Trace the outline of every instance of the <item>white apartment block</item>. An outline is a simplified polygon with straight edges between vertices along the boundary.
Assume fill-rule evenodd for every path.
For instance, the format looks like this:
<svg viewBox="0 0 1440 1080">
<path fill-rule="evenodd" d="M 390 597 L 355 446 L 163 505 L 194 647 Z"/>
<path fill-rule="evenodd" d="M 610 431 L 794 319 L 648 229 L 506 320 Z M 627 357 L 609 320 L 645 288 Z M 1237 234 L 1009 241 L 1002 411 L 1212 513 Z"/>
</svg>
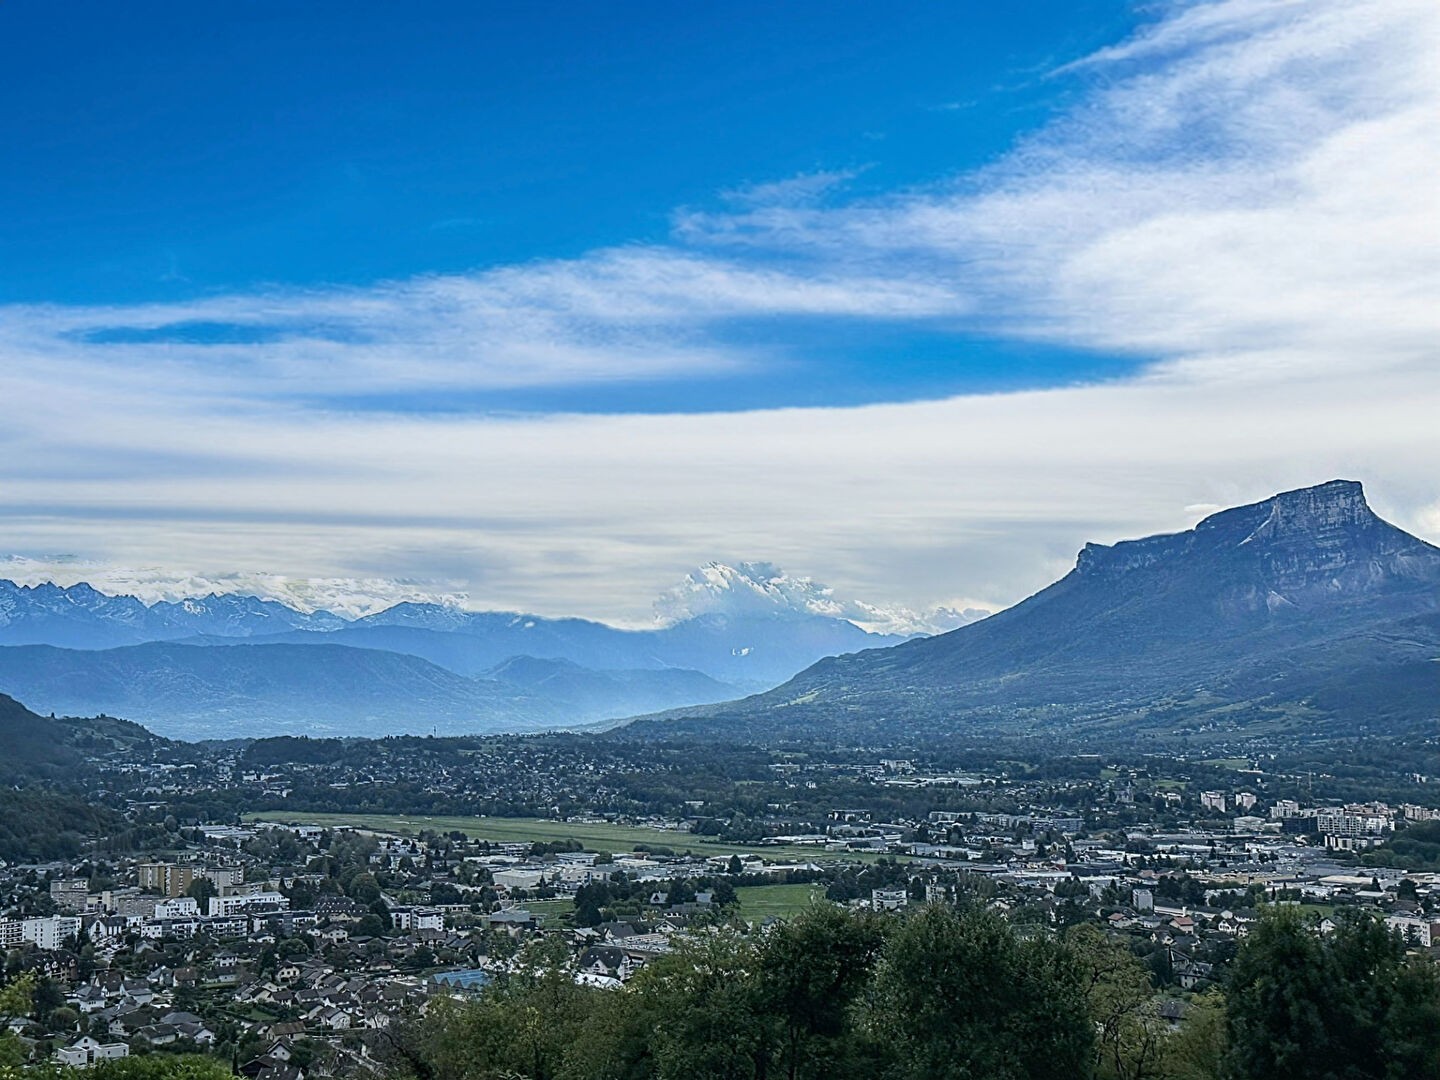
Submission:
<svg viewBox="0 0 1440 1080">
<path fill-rule="evenodd" d="M 289 899 L 279 892 L 258 892 L 250 894 L 211 897 L 209 901 L 208 915 L 212 917 L 231 916 L 245 913 L 257 907 L 268 907 L 284 910 L 289 908 Z"/>
<path fill-rule="evenodd" d="M 908 891 L 904 888 L 878 888 L 872 890 L 871 906 L 874 911 L 892 911 L 907 907 L 909 900 Z"/>
<path fill-rule="evenodd" d="M 394 928 L 400 930 L 444 930 L 444 915 L 440 910 L 432 908 L 395 907 L 390 913 Z"/>
<path fill-rule="evenodd" d="M 1424 948 L 1430 948 L 1432 944 L 1440 940 L 1440 924 L 1433 923 L 1429 918 L 1389 915 L 1385 921 L 1388 928 L 1399 933 L 1408 943 L 1412 943 Z"/>
<path fill-rule="evenodd" d="M 73 916 L 53 916 L 46 918 L 24 919 L 22 925 L 22 936 L 24 940 L 32 942 L 41 950 L 57 950 L 69 939 L 78 936 L 82 925 L 81 919 Z"/>
<path fill-rule="evenodd" d="M 1325 808 L 1317 811 L 1317 832 L 1326 836 L 1356 838 L 1380 836 L 1393 828 L 1393 819 L 1387 809 L 1383 811 L 1376 807 L 1368 806 L 1349 806 L 1342 808 Z"/>
<path fill-rule="evenodd" d="M 201 914 L 197 900 L 191 897 L 179 897 L 153 904 L 153 918 L 158 919 L 171 919 L 198 918 Z"/>
</svg>

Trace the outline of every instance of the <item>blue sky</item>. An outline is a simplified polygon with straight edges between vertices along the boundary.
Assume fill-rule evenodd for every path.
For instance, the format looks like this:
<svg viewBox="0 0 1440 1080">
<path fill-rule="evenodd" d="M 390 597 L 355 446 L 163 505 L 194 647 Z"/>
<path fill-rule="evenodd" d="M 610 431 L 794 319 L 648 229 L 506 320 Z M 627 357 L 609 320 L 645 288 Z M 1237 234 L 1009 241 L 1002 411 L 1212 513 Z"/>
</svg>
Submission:
<svg viewBox="0 0 1440 1080">
<path fill-rule="evenodd" d="M 581 254 L 594 248 L 665 239 L 674 207 L 711 205 L 724 192 L 816 171 L 865 170 L 850 187 L 872 193 L 937 179 L 989 162 L 1054 109 L 1070 89 L 1048 72 L 1123 36 L 1134 23 L 1128 4 L 1111 0 L 1016 5 L 744 4 L 246 3 L 201 11 L 176 3 L 7 4 L 0 46 L 10 101 L 0 121 L 6 152 L 1 283 L 7 299 L 93 303 L 175 299 L 267 283 L 353 283 Z"/>
<path fill-rule="evenodd" d="M 596 249 L 666 242 L 678 211 L 725 211 L 745 190 L 805 175 L 837 176 L 832 193 L 851 201 L 944 180 L 991 162 L 1070 101 L 1086 81 L 1054 70 L 1130 33 L 1136 13 L 1120 0 L 1010 4 L 831 4 L 244 4 L 205 11 L 172 4 L 6 5 L 0 57 L 13 95 L 0 120 L 8 167 L 0 173 L 0 299 L 93 305 L 180 301 L 260 287 L 358 285 L 584 255 Z M 712 409 L 933 398 L 967 388 L 1003 388 L 1112 375 L 1133 361 L 1049 344 L 1003 342 L 949 320 L 836 328 L 829 320 L 761 317 L 723 328 L 722 339 L 767 344 L 767 371 L 695 382 L 635 378 L 607 386 L 458 394 L 385 393 L 356 404 L 399 409 Z M 150 337 L 231 335 L 236 328 L 188 325 Z"/>
<path fill-rule="evenodd" d="M 154 597 L 234 587 L 359 607 L 402 596 L 457 595 L 469 604 L 645 622 L 652 597 L 707 559 L 767 561 L 875 603 L 998 607 L 1064 573 L 1081 544 L 1186 527 L 1209 510 L 1342 475 L 1366 481 L 1376 508 L 1422 536 L 1440 537 L 1440 363 L 1440 131 L 1440 11 L 1431 0 L 1081 0 L 1064 3 L 487 4 L 0 4 L 0 402 L 0 503 L 10 577 L 93 580 Z"/>
</svg>

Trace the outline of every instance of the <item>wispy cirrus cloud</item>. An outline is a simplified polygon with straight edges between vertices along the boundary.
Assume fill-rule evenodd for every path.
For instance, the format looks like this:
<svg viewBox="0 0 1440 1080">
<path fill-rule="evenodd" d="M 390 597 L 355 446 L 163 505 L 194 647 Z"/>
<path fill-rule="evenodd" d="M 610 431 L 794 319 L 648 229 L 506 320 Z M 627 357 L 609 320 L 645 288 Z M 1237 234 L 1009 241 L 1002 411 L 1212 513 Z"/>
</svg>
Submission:
<svg viewBox="0 0 1440 1080">
<path fill-rule="evenodd" d="M 1190 525 L 1188 506 L 1231 503 L 1342 474 L 1367 479 L 1382 511 L 1433 537 L 1440 341 L 1440 8 L 1414 0 L 1225 0 L 1171 6 L 1134 37 L 1053 75 L 1083 85 L 1081 103 L 986 170 L 882 198 L 847 198 L 845 173 L 797 178 L 677 214 L 671 242 L 360 289 L 280 290 L 153 306 L 0 309 L 0 390 L 9 411 L 0 435 L 0 490 L 13 551 L 71 550 L 120 565 L 267 566 L 318 578 L 406 577 L 457 583 L 477 604 L 645 618 L 648 597 L 708 559 L 767 559 L 859 594 L 907 604 L 1009 602 L 1065 568 L 1079 543 Z M 900 405 L 659 416 L 406 415 L 347 411 L 344 400 L 377 393 L 762 376 L 776 355 L 742 327 L 819 317 L 859 327 L 882 322 L 955 328 L 1124 354 L 1144 363 L 1138 374 L 1106 383 Z M 823 381 L 825 356 L 805 357 Z"/>
<path fill-rule="evenodd" d="M 676 248 L 631 247 L 597 252 L 578 260 L 529 263 L 466 276 L 428 277 L 358 289 L 282 290 L 177 303 L 112 307 L 11 306 L 0 310 L 0 350 L 53 372 L 81 373 L 109 382 L 157 377 L 177 389 L 271 398 L 321 393 L 340 397 L 402 389 L 490 389 L 701 376 L 751 369 L 766 353 L 727 343 L 714 329 L 728 320 L 820 316 L 854 319 L 922 319 L 957 310 L 960 304 L 944 283 L 888 274 L 882 277 L 823 272 L 798 275 L 761 265 L 705 257 Z"/>
<path fill-rule="evenodd" d="M 935 188 L 837 207 L 766 205 L 748 213 L 691 213 L 679 220 L 679 233 L 691 243 L 727 250 L 781 251 L 870 274 L 921 268 L 970 300 L 978 322 L 996 332 L 1190 363 L 1214 360 L 1217 352 L 1282 357 L 1302 350 L 1310 369 L 1333 363 L 1365 364 L 1427 356 L 1440 328 L 1440 205 L 1432 183 L 1440 141 L 1440 11 L 1416 0 L 1363 0 L 1357 3 L 1229 0 L 1182 6 L 1134 39 L 1068 66 L 1068 72 L 1095 79 L 1085 103 L 1029 139 L 991 168 Z"/>
</svg>

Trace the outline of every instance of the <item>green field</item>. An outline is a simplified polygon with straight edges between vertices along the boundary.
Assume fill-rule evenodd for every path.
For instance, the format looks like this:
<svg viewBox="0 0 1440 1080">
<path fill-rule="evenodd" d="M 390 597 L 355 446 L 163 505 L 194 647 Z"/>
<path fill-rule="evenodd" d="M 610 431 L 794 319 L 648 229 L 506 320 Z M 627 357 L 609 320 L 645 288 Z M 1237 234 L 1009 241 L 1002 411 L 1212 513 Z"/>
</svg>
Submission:
<svg viewBox="0 0 1440 1080">
<path fill-rule="evenodd" d="M 740 904 L 739 913 L 742 918 L 751 921 L 763 921 L 766 917 L 788 918 L 803 910 L 816 900 L 824 900 L 825 890 L 822 885 L 794 884 L 777 884 L 773 885 L 740 887 L 736 891 Z"/>
<path fill-rule="evenodd" d="M 699 856 L 755 854 L 771 862 L 812 861 L 871 861 L 878 856 L 830 852 L 807 846 L 726 844 L 696 835 L 651 828 L 603 823 L 581 823 L 531 818 L 270 812 L 244 815 L 247 821 L 354 828 L 383 834 L 414 835 L 427 829 L 439 832 L 463 831 L 469 838 L 504 843 L 576 841 L 586 849 L 625 853 L 641 845 L 668 848 L 678 853 L 691 852 Z"/>
<path fill-rule="evenodd" d="M 519 906 L 533 913 L 539 917 L 543 927 L 552 929 L 568 925 L 565 918 L 574 911 L 574 901 L 568 898 L 545 900 L 534 900 L 522 902 Z"/>
</svg>

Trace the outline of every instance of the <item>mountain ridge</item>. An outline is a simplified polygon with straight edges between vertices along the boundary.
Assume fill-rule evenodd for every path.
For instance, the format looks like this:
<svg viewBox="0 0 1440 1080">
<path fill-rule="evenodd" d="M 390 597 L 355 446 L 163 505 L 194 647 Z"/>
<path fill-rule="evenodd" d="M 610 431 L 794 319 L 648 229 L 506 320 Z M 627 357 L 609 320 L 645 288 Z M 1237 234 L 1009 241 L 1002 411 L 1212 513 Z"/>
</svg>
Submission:
<svg viewBox="0 0 1440 1080">
<path fill-rule="evenodd" d="M 958 731 L 1058 732 L 1102 728 L 1127 715 L 1141 730 L 1156 716 L 1189 710 L 1191 720 L 1237 710 L 1267 723 L 1304 715 L 1325 727 L 1364 722 L 1353 705 L 1323 704 L 1349 663 L 1357 680 L 1374 682 L 1387 672 L 1420 687 L 1388 722 L 1425 722 L 1440 712 L 1440 622 L 1440 550 L 1376 517 L 1355 481 L 1336 480 L 1212 514 L 1190 530 L 1107 545 L 1086 544 L 1070 573 L 1013 607 L 948 634 L 820 661 L 772 691 L 736 702 L 638 721 L 634 733 L 724 731 L 733 736 L 780 740 L 792 735 L 870 739 L 918 733 L 937 738 Z M 1425 693 L 1434 684 L 1434 708 Z"/>
<path fill-rule="evenodd" d="M 683 704 L 718 701 L 735 696 L 738 689 L 693 671 L 679 669 L 595 671 L 564 661 L 515 656 L 477 677 L 466 677 L 416 656 L 376 649 L 363 649 L 322 640 L 305 645 L 245 642 L 213 643 L 152 642 L 106 650 L 71 650 L 42 645 L 0 647 L 0 687 L 41 712 L 66 715 L 122 715 L 163 736 L 190 739 L 290 734 L 383 736 L 393 734 L 481 734 L 583 726 Z"/>
<path fill-rule="evenodd" d="M 789 578 L 766 566 L 772 577 L 758 584 L 742 571 L 730 571 L 731 582 L 749 582 L 754 588 L 738 588 L 739 603 L 710 607 L 654 628 L 630 630 L 583 618 L 550 618 L 518 612 L 470 611 L 446 604 L 406 601 L 353 620 L 322 610 L 303 612 L 277 601 L 239 594 L 216 594 L 183 600 L 146 603 L 133 596 L 111 596 L 84 583 L 63 587 L 50 583 L 23 585 L 0 579 L 0 645 L 47 645 L 76 649 L 109 649 L 156 641 L 308 643 L 334 635 L 333 642 L 394 651 L 425 658 L 471 678 L 514 655 L 570 660 L 593 670 L 689 669 L 746 689 L 774 685 L 825 655 L 903 640 L 902 635 L 870 634 L 835 608 L 817 611 L 807 606 L 815 591 L 828 592 L 808 579 Z M 775 585 L 781 578 L 798 594 L 791 595 Z"/>
</svg>

